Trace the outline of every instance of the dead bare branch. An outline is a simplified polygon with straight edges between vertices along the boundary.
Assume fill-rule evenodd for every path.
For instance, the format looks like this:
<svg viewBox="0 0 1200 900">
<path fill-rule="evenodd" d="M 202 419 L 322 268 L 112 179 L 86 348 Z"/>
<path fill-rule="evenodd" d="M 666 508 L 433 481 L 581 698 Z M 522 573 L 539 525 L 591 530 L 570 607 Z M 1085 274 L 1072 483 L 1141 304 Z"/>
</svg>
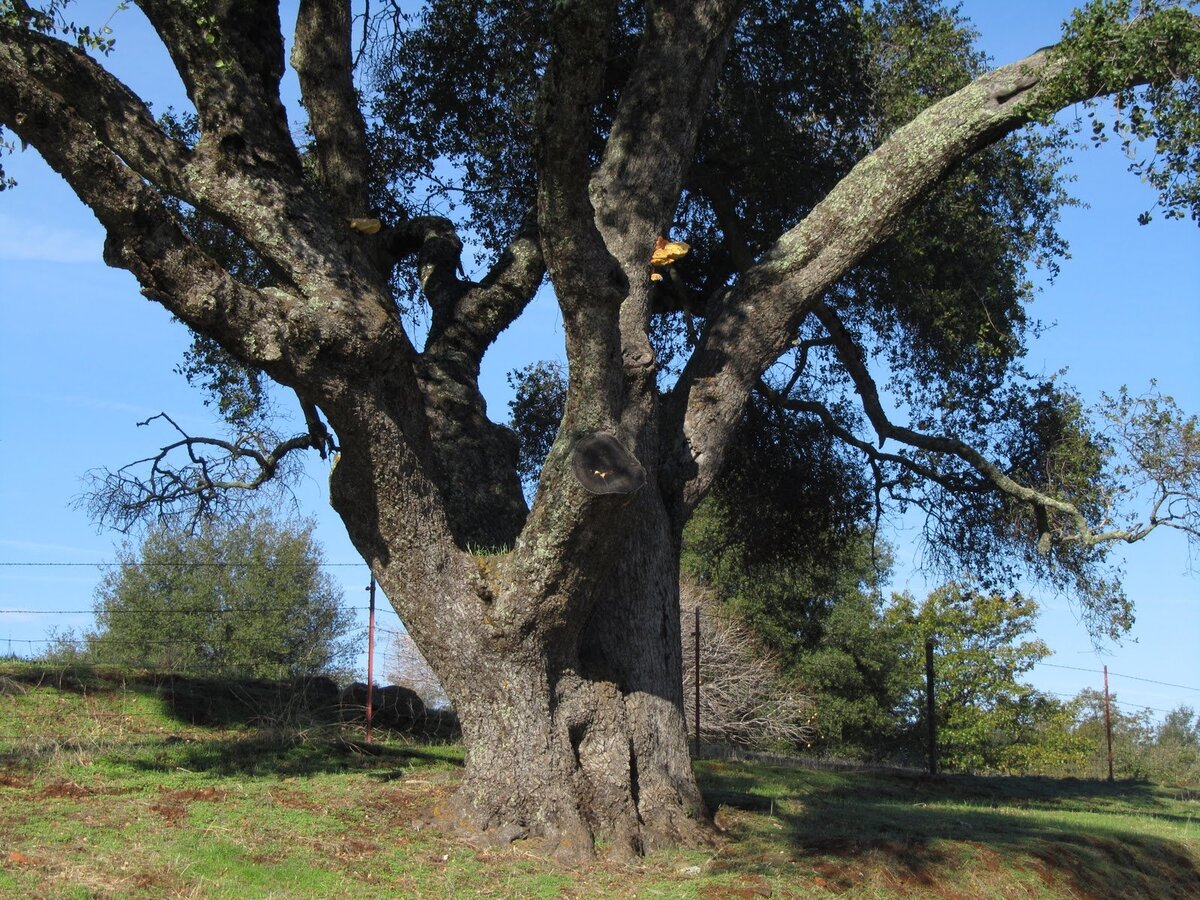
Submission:
<svg viewBox="0 0 1200 900">
<path fill-rule="evenodd" d="M 683 625 L 684 693 L 690 695 L 695 677 L 696 658 L 694 636 L 687 623 L 693 623 L 696 606 L 700 607 L 700 732 L 704 739 L 763 749 L 809 745 L 816 737 L 814 704 L 784 677 L 780 657 L 765 648 L 749 626 L 721 608 L 714 596 L 699 585 L 686 581 L 681 586 L 681 613 Z M 690 734 L 695 731 L 694 704 L 690 699 L 684 704 Z"/>
<path fill-rule="evenodd" d="M 217 513 L 232 513 L 253 499 L 256 492 L 268 485 L 286 486 L 291 472 L 286 462 L 296 451 L 313 448 L 323 449 L 313 434 L 302 434 L 283 440 L 263 432 L 241 435 L 232 440 L 190 435 L 165 411 L 136 424 L 141 428 L 162 420 L 178 434 L 179 438 L 161 447 L 157 453 L 113 470 L 94 470 L 86 476 L 88 487 L 78 500 L 96 523 L 126 533 L 153 519 L 189 527 Z"/>
</svg>

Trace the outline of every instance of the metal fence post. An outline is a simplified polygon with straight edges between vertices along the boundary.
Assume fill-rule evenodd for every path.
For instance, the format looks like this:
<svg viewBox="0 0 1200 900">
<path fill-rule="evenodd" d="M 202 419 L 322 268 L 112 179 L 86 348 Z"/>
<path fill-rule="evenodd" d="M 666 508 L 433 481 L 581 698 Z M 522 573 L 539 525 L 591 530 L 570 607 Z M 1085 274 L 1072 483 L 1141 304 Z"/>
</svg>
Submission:
<svg viewBox="0 0 1200 900">
<path fill-rule="evenodd" d="M 372 742 L 373 697 L 373 663 L 375 636 L 375 597 L 376 581 L 372 572 L 368 589 L 369 593 L 368 660 L 366 711 L 366 721 L 365 740 L 368 745 Z"/>
<path fill-rule="evenodd" d="M 1112 733 L 1109 686 L 1107 664 L 1103 666 L 1104 677 L 1105 721 L 1107 748 L 1108 782 L 1114 782 L 1113 757 Z"/>
<path fill-rule="evenodd" d="M 700 609 L 698 602 L 694 610 L 694 651 L 695 659 L 694 684 L 695 759 L 700 757 L 700 735 L 701 731 L 700 718 Z"/>
<path fill-rule="evenodd" d="M 927 684 L 926 689 L 926 708 L 928 724 L 928 739 L 929 775 L 937 775 L 937 736 L 933 653 L 934 649 L 934 639 L 928 638 L 925 643 L 926 673 Z"/>
</svg>

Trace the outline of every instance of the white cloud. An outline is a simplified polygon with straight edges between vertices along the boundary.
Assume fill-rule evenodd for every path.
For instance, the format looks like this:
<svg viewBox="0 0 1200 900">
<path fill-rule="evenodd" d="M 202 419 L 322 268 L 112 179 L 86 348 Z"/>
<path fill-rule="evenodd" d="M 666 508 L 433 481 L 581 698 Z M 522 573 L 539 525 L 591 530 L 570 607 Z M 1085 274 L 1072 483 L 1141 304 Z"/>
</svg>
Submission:
<svg viewBox="0 0 1200 900">
<path fill-rule="evenodd" d="M 103 235 L 98 226 L 94 228 L 64 227 L 37 221 L 23 220 L 10 215 L 0 214 L 0 259 L 11 261 L 55 263 L 60 264 L 100 263 L 102 259 Z"/>
</svg>

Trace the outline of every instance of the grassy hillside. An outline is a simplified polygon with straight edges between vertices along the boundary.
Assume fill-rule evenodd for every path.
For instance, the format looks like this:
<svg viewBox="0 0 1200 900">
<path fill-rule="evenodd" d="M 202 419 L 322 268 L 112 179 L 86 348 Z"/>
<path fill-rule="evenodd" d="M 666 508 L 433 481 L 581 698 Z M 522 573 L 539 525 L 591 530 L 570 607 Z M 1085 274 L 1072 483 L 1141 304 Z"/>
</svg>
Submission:
<svg viewBox="0 0 1200 900">
<path fill-rule="evenodd" d="M 699 897 L 1082 897 L 1200 897 L 1200 792 L 1141 784 L 1024 778 L 939 778 L 806 770 L 726 762 L 700 763 L 701 782 L 726 838 L 715 850 L 656 854 L 629 868 L 605 864 L 572 871 L 540 858 L 534 845 L 481 853 L 421 825 L 423 812 L 452 791 L 462 766 L 459 747 L 411 744 L 394 735 L 367 748 L 355 733 L 300 717 L 226 718 L 202 726 L 189 723 L 154 679 L 94 670 L 46 673 L 23 666 L 0 666 L 0 897 Z"/>
</svg>

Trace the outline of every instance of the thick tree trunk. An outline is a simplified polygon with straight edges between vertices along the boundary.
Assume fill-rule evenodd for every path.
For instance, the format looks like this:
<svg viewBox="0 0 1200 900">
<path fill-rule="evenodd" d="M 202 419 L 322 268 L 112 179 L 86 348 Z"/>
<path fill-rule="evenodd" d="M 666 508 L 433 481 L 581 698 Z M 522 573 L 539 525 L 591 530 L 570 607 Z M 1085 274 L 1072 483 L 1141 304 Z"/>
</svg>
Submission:
<svg viewBox="0 0 1200 900">
<path fill-rule="evenodd" d="M 650 494 L 638 499 L 633 519 L 639 522 L 616 566 L 591 576 L 605 585 L 583 627 L 531 633 L 514 646 L 490 646 L 486 652 L 429 662 L 447 672 L 447 687 L 455 701 L 468 749 L 464 781 L 451 806 L 440 813 L 456 830 L 474 834 L 485 843 L 503 843 L 526 837 L 541 838 L 549 851 L 568 859 L 587 858 L 598 843 L 620 859 L 668 845 L 695 844 L 711 841 L 711 827 L 691 769 L 683 712 L 678 602 L 678 555 L 660 503 Z"/>
<path fill-rule="evenodd" d="M 378 404 L 359 394 L 359 417 L 334 419 L 340 435 L 353 435 L 372 450 L 364 454 L 346 448 L 331 480 L 331 497 L 359 551 L 363 553 L 456 707 L 467 747 L 466 770 L 458 795 L 435 816 L 453 830 L 486 845 L 536 837 L 551 852 L 570 860 L 591 857 L 598 842 L 621 859 L 667 845 L 705 844 L 713 833 L 691 769 L 682 704 L 677 535 L 653 479 L 629 496 L 587 498 L 579 486 L 548 486 L 584 517 L 580 538 L 562 545 L 527 534 L 525 547 L 502 553 L 463 551 L 454 541 L 418 459 L 395 452 L 404 442 Z M 574 479 L 568 464 L 559 462 L 550 478 Z M 555 520 L 540 523 L 552 532 Z"/>
</svg>

